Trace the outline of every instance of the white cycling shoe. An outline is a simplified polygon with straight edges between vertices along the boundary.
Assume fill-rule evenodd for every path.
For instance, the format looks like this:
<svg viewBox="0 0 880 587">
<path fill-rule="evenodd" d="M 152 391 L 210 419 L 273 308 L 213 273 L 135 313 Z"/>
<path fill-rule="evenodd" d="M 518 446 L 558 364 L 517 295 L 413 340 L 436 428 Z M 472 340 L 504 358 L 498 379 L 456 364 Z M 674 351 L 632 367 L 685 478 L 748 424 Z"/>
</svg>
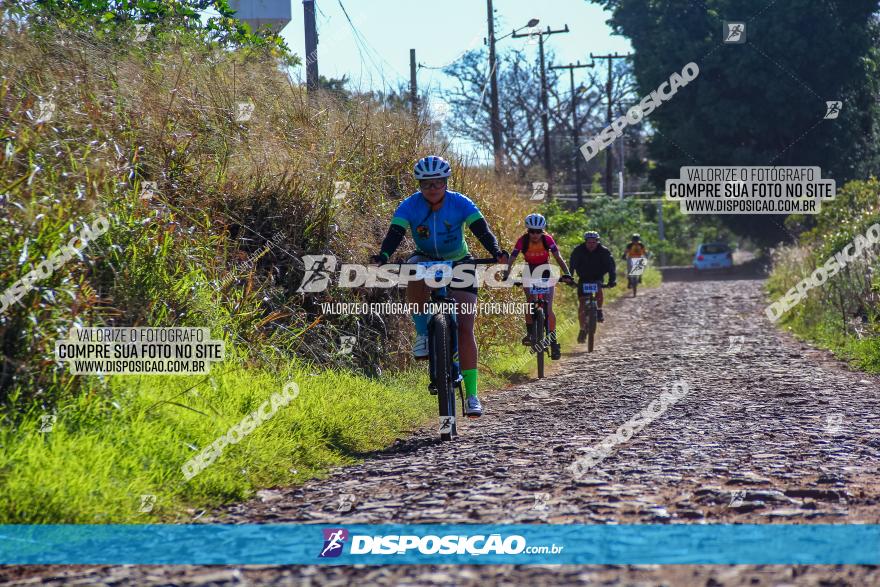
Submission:
<svg viewBox="0 0 880 587">
<path fill-rule="evenodd" d="M 413 345 L 412 353 L 414 358 L 420 360 L 428 359 L 429 355 L 428 344 L 428 335 L 417 335 Z"/>
</svg>

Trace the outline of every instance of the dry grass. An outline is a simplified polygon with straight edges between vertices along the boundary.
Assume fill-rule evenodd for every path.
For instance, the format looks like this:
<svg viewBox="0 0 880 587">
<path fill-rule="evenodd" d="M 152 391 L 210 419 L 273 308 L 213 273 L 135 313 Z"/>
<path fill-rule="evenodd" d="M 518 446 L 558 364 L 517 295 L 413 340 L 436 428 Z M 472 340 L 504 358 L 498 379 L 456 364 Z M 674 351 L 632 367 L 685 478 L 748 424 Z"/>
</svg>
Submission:
<svg viewBox="0 0 880 587">
<path fill-rule="evenodd" d="M 111 230 L 85 252 L 85 259 L 71 261 L 0 316 L 4 358 L 0 395 L 20 405 L 25 400 L 55 401 L 61 388 L 74 394 L 81 383 L 58 373 L 52 360 L 52 343 L 75 323 L 121 325 L 207 325 L 237 348 L 237 360 L 270 364 L 292 360 L 328 367 L 370 370 L 377 364 L 399 366 L 410 328 L 407 319 L 369 317 L 320 317 L 317 302 L 382 299 L 390 293 L 338 290 L 307 298 L 295 293 L 303 273 L 301 254 L 334 254 L 343 262 L 363 262 L 377 249 L 396 204 L 415 189 L 410 168 L 417 158 L 431 152 L 451 158 L 457 171 L 451 187 L 475 199 L 508 249 L 527 210 L 512 186 L 497 182 L 492 174 L 464 167 L 436 136 L 429 121 L 386 108 L 368 96 L 345 101 L 326 95 L 310 98 L 273 63 L 206 49 L 182 36 L 145 43 L 113 44 L 86 35 L 60 32 L 39 37 L 6 23 L 0 66 L 0 134 L 5 139 L 0 169 L 4 213 L 0 233 L 6 245 L 0 253 L 0 284 L 5 289 L 67 240 L 69 233 L 101 213 L 112 220 Z M 480 321 L 480 338 L 483 345 L 499 344 L 516 325 L 500 317 Z M 339 334 L 355 334 L 363 342 L 351 358 L 334 353 Z M 253 268 L 243 271 L 234 264 L 261 250 L 277 235 L 274 245 L 260 255 Z M 40 99 L 56 103 L 51 121 L 37 124 Z M 333 200 L 336 181 L 351 183 L 345 201 Z M 255 106 L 249 120 L 236 120 L 239 102 Z M 150 201 L 140 198 L 145 182 L 156 183 L 157 196 Z M 513 292 L 492 292 L 499 298 L 513 299 Z"/>
</svg>

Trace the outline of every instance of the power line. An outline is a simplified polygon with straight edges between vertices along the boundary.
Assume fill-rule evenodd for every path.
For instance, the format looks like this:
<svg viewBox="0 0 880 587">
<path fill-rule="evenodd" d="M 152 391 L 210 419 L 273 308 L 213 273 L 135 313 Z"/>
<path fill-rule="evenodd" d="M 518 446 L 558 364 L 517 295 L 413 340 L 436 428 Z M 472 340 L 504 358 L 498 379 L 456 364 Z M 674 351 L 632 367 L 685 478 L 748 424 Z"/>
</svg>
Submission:
<svg viewBox="0 0 880 587">
<path fill-rule="evenodd" d="M 455 58 L 447 64 L 443 66 L 432 66 L 424 65 L 420 63 L 417 67 L 432 70 L 441 70 L 446 68 L 452 65 L 463 58 L 466 54 L 473 50 L 474 46 L 474 41 L 480 38 L 480 32 L 473 38 L 472 38 L 471 42 L 465 50 Z"/>
<path fill-rule="evenodd" d="M 383 87 L 385 86 L 392 87 L 386 81 L 383 68 L 373 59 L 373 55 L 386 64 L 397 74 L 398 78 L 407 80 L 408 76 L 403 75 L 396 67 L 382 56 L 369 42 L 365 36 L 357 28 L 349 16 L 341 0 L 337 0 L 344 14 L 356 37 L 356 42 L 361 43 L 369 58 L 382 78 Z"/>
</svg>

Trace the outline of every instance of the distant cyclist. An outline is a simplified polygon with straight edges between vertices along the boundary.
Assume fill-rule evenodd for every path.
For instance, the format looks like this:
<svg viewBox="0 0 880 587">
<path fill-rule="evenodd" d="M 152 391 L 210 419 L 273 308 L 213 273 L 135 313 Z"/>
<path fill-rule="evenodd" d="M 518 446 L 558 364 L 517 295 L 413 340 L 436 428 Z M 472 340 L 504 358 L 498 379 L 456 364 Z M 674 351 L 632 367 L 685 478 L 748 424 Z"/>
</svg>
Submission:
<svg viewBox="0 0 880 587">
<path fill-rule="evenodd" d="M 530 275 L 537 275 L 535 269 L 541 265 L 549 263 L 551 253 L 561 268 L 563 273 L 562 280 L 572 282 L 568 267 L 561 255 L 553 238 L 549 233 L 545 232 L 547 222 L 544 216 L 536 213 L 526 217 L 525 222 L 527 233 L 522 235 L 515 244 L 508 263 L 507 273 L 509 273 L 514 262 L 521 250 L 530 270 Z M 547 303 L 548 333 L 551 349 L 551 358 L 557 361 L 561 356 L 561 349 L 555 334 L 555 327 L 556 319 L 552 307 L 554 287 L 544 296 Z M 522 340 L 522 344 L 529 345 L 541 342 L 533 341 L 531 332 L 532 314 L 526 313 L 526 335 Z M 531 301 L 532 296 L 529 292 L 529 284 L 524 283 L 524 288 L 527 301 Z"/>
<path fill-rule="evenodd" d="M 402 201 L 393 215 L 390 227 L 381 245 L 381 252 L 370 259 L 377 264 L 387 263 L 409 228 L 416 247 L 415 253 L 407 259 L 406 263 L 435 260 L 459 261 L 471 257 L 462 229 L 466 225 L 496 261 L 503 264 L 508 262 L 508 254 L 499 248 L 498 242 L 480 211 L 473 201 L 460 193 L 447 190 L 447 181 L 451 174 L 451 167 L 445 159 L 437 156 L 427 156 L 417 162 L 414 169 L 415 177 L 419 182 L 419 190 Z M 457 313 L 459 359 L 467 397 L 466 416 L 481 416 L 482 407 L 477 395 L 478 380 L 477 359 L 477 347 L 474 332 L 475 315 L 471 313 Z M 412 314 L 416 332 L 413 354 L 416 359 L 428 359 L 428 334 L 429 314 Z M 407 301 L 422 306 L 429 301 L 430 294 L 428 287 L 423 281 L 410 281 L 407 285 Z M 478 287 L 457 287 L 454 282 L 449 285 L 449 295 L 460 304 L 476 304 Z"/>
<path fill-rule="evenodd" d="M 584 235 L 584 242 L 576 247 L 570 256 L 569 265 L 573 273 L 577 273 L 578 279 L 579 313 L 580 330 L 578 336 L 578 342 L 583 343 L 586 339 L 586 297 L 583 293 L 583 283 L 603 283 L 605 274 L 609 274 L 609 282 L 607 286 L 611 288 L 616 287 L 616 266 L 610 250 L 600 243 L 600 237 L 597 231 L 586 231 Z M 602 323 L 604 319 L 602 307 L 604 299 L 602 289 L 598 289 L 596 300 L 598 309 L 597 320 Z"/>
<path fill-rule="evenodd" d="M 632 235 L 630 244 L 628 243 L 622 256 L 622 259 L 627 261 L 627 276 L 632 271 L 635 261 L 633 260 L 643 258 L 647 256 L 647 250 L 645 246 L 641 241 L 641 236 L 637 233 Z M 638 275 L 638 283 L 640 284 L 642 280 L 642 276 Z M 628 289 L 632 287 L 628 282 Z"/>
</svg>

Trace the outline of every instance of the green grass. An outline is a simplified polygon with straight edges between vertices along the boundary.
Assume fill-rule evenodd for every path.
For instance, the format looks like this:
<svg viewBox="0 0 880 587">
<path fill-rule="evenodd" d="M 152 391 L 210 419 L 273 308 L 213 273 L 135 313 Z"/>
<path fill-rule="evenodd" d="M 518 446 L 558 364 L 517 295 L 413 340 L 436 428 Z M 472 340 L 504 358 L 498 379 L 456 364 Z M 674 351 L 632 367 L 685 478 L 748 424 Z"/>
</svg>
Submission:
<svg viewBox="0 0 880 587">
<path fill-rule="evenodd" d="M 880 373 L 880 338 L 871 335 L 861 338 L 850 333 L 845 335 L 842 331 L 839 317 L 826 314 L 825 308 L 818 308 L 816 304 L 811 304 L 814 312 L 804 311 L 798 312 L 785 317 L 781 322 L 795 337 L 830 351 L 838 358 L 850 364 L 853 368 L 869 373 Z"/>
<path fill-rule="evenodd" d="M 420 372 L 403 373 L 379 380 L 327 371 L 315 376 L 299 370 L 277 375 L 237 370 L 221 373 L 219 368 L 213 386 L 209 380 L 180 396 L 196 382 L 193 378 L 162 376 L 109 377 L 107 391 L 83 396 L 60 409 L 52 431 L 40 432 L 40 413 L 31 413 L 18 428 L 6 428 L 0 434 L 4 449 L 0 455 L 0 518 L 5 523 L 126 523 L 160 519 L 175 520 L 186 507 L 201 508 L 248 497 L 254 488 L 294 483 L 314 476 L 331 466 L 354 462 L 360 454 L 379 449 L 424 422 L 435 409 L 436 400 L 426 392 L 426 376 Z M 204 448 L 290 381 L 297 381 L 301 394 L 234 446 L 230 444 L 213 464 L 187 482 L 180 467 L 197 452 L 193 447 Z M 156 505 L 152 513 L 139 513 L 141 494 L 156 495 Z M 167 403 L 155 404 L 179 395 L 174 400 L 193 409 Z"/>
<path fill-rule="evenodd" d="M 90 392 L 60 405 L 52 431 L 39 432 L 43 412 L 30 411 L 17 426 L 0 429 L 0 523 L 129 523 L 190 520 L 189 511 L 247 499 L 258 488 L 295 484 L 325 473 L 330 467 L 352 463 L 436 418 L 436 398 L 426 393 L 427 375 L 421 368 L 373 379 L 347 373 L 290 369 L 276 374 L 243 369 L 230 364 L 213 367 L 210 377 L 160 376 L 108 376 L 104 387 L 97 378 L 89 378 Z M 227 446 L 215 462 L 187 482 L 180 470 L 183 464 L 291 381 L 297 382 L 301 394 L 238 443 Z M 535 371 L 535 357 L 520 345 L 511 345 L 506 352 L 481 357 L 481 394 Z M 577 331 L 573 291 L 560 294 L 557 328 L 564 348 L 572 347 Z M 141 495 L 157 496 L 152 512 L 140 513 Z M 645 288 L 659 285 L 659 272 L 650 267 L 644 278 Z M 625 287 L 608 292 L 609 301 L 626 294 Z"/>
</svg>

